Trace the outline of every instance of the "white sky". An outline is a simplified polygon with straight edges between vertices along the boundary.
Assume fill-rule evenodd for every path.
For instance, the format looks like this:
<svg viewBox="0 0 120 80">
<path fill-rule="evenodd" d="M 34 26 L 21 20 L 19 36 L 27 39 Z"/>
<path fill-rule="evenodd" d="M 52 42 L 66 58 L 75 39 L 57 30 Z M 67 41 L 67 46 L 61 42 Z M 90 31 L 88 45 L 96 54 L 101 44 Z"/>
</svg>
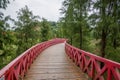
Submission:
<svg viewBox="0 0 120 80">
<path fill-rule="evenodd" d="M 32 11 L 34 15 L 39 15 L 37 16 L 43 17 L 49 20 L 53 21 L 57 21 L 61 15 L 60 14 L 60 10 L 58 9 L 60 9 L 62 5 L 62 1 L 64 0 L 14 0 L 16 1 L 10 0 L 11 3 L 9 4 L 7 8 L 4 12 L 4 13 L 6 16 L 9 15 L 14 19 L 16 19 L 17 13 L 16 15 L 16 11 L 17 11 L 22 8 L 26 5 L 27 5 L 30 10 L 31 11 Z"/>
</svg>

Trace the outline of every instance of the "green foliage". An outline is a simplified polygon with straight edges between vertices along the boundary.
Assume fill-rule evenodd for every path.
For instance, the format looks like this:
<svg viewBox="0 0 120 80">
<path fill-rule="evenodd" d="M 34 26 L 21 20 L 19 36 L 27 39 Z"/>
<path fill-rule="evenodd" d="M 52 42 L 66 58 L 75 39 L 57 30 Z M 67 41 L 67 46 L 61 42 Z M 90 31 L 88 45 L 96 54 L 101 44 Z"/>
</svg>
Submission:
<svg viewBox="0 0 120 80">
<path fill-rule="evenodd" d="M 115 48 L 117 48 L 118 44 L 120 28 L 118 25 L 119 25 L 118 19 L 119 21 L 118 14 L 120 11 L 118 8 L 120 7 L 119 4 L 116 3 L 120 2 L 118 0 L 114 1 L 107 1 L 103 0 L 99 0 L 93 4 L 94 8 L 95 11 L 96 9 L 96 12 L 95 12 L 90 16 L 92 21 L 93 21 L 95 27 L 94 30 L 96 39 L 100 39 L 101 41 L 101 45 L 100 43 L 101 49 L 101 56 L 103 57 L 109 52 L 105 51 L 108 50 L 105 48 L 112 45 L 110 44 L 111 45 L 107 45 L 110 43 L 114 44 L 112 46 Z"/>
<path fill-rule="evenodd" d="M 11 20 L 13 21 L 14 20 L 9 17 L 11 16 L 8 16 L 4 17 L 4 15 L 1 11 L 0 14 L 0 68 L 1 68 L 7 64 L 13 59 L 16 57 L 16 52 L 17 48 L 16 44 L 17 40 L 15 36 L 14 31 L 10 30 L 9 31 L 10 27 L 8 21 Z M 0 9 L 6 9 L 7 5 L 9 2 L 9 0 L 0 0 Z"/>
<path fill-rule="evenodd" d="M 6 9 L 8 3 L 9 4 L 10 3 L 9 0 L 0 0 L 0 8 Z"/>
<path fill-rule="evenodd" d="M 119 51 L 120 53 L 120 48 L 118 48 L 114 49 L 113 47 L 109 46 L 107 46 L 106 51 L 106 56 L 105 57 L 114 61 L 116 61 L 120 63 L 120 56 Z"/>
<path fill-rule="evenodd" d="M 0 59 L 1 57 L 0 62 L 0 67 L 1 65 L 0 69 L 1 68 L 7 64 L 16 57 L 16 53 L 17 49 L 18 48 L 16 44 L 17 42 L 16 36 L 15 35 L 13 31 L 8 31 L 8 30 L 4 32 L 4 35 L 3 33 L 1 39 L 0 37 L 1 41 L 0 54 Z"/>
<path fill-rule="evenodd" d="M 47 41 L 49 38 L 49 30 L 50 26 L 47 20 L 43 18 L 42 17 L 41 28 L 41 41 Z"/>
<path fill-rule="evenodd" d="M 86 47 L 85 48 L 86 41 L 85 43 L 86 39 L 86 33 L 89 33 L 89 26 L 87 20 L 87 12 L 89 0 L 65 0 L 63 3 L 63 7 L 61 9 L 61 13 L 65 15 L 64 19 L 63 17 L 61 22 L 63 22 L 64 33 L 69 40 L 71 44 L 75 45 L 76 46 L 82 48 L 80 49 L 85 49 Z"/>
<path fill-rule="evenodd" d="M 75 46 L 85 50 L 101 56 L 104 57 L 117 61 L 119 61 L 119 59 L 117 57 L 116 59 L 112 58 L 112 55 L 114 55 L 114 57 L 118 55 L 119 53 L 120 41 L 119 43 L 120 37 L 120 31 L 119 22 L 120 16 L 118 15 L 120 12 L 120 4 L 119 6 L 120 1 L 118 0 L 113 1 L 97 0 L 98 1 L 90 0 L 64 0 L 62 8 L 60 9 L 62 14 L 64 14 L 64 16 L 65 17 L 61 18 L 60 22 L 62 30 L 62 37 L 68 38 L 70 43 Z M 113 52 L 108 52 L 111 51 Z M 89 27 L 90 26 L 92 27 Z"/>
<path fill-rule="evenodd" d="M 17 56 L 22 53 L 27 49 L 36 43 L 40 42 L 40 34 L 39 23 L 38 18 L 39 18 L 38 16 L 34 16 L 31 11 L 30 12 L 27 6 L 25 6 L 25 8 L 20 9 L 18 13 L 18 21 L 15 21 L 15 22 L 16 26 L 17 26 L 15 30 L 11 30 L 11 29 L 8 22 L 6 21 L 10 20 L 14 21 L 13 19 L 12 19 L 8 16 L 4 18 L 5 17 L 1 17 L 0 24 L 0 68 L 1 68 L 7 64 Z"/>
<path fill-rule="evenodd" d="M 8 0 L 0 0 L 0 10 L 2 9 L 6 9 L 7 5 L 11 2 Z M 3 22 L 1 22 L 4 15 L 1 11 L 0 12 L 0 28 L 2 23 Z"/>
<path fill-rule="evenodd" d="M 39 23 L 38 19 L 40 18 L 38 16 L 34 16 L 32 12 L 28 10 L 30 9 L 26 6 L 25 7 L 21 9 L 17 12 L 18 14 L 18 18 L 17 16 L 18 20 L 18 21 L 15 22 L 15 23 L 17 27 L 16 30 L 18 40 L 19 38 L 18 45 L 18 52 L 17 50 L 18 56 L 20 54 L 27 49 L 37 42 L 39 41 L 37 41 L 40 36 L 40 32 L 41 31 L 37 30 Z"/>
</svg>

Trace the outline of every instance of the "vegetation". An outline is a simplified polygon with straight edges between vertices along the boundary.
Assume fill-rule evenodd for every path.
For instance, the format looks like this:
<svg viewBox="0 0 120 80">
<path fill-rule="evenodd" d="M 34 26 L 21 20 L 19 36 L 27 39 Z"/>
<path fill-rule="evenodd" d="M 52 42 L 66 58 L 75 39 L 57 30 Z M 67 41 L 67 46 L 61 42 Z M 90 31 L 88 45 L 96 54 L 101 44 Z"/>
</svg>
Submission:
<svg viewBox="0 0 120 80">
<path fill-rule="evenodd" d="M 38 29 L 39 24 L 38 19 L 39 17 L 38 16 L 34 16 L 32 12 L 30 11 L 29 10 L 27 6 L 25 6 L 25 7 L 19 10 L 18 13 L 18 17 L 17 15 L 18 21 L 15 21 L 15 24 L 17 28 L 15 30 L 16 34 L 17 32 L 16 36 L 19 41 L 18 40 L 17 46 L 18 44 L 18 49 L 17 53 L 20 54 L 27 49 L 36 43 L 39 42 L 40 35 L 40 31 Z"/>
<path fill-rule="evenodd" d="M 40 22 L 40 17 L 38 16 L 33 15 L 32 10 L 31 12 L 27 6 L 26 6 L 23 8 L 19 9 L 18 13 L 17 11 L 17 19 L 16 21 L 10 18 L 10 16 L 6 16 L 5 18 L 3 13 L 1 13 L 0 18 L 0 68 L 1 68 L 7 64 L 12 60 L 29 48 L 37 43 L 50 39 L 48 34 L 50 33 L 49 30 L 50 25 L 51 27 L 50 22 L 49 22 L 45 19 L 43 18 Z M 13 21 L 16 27 L 12 27 L 11 28 L 10 23 L 7 22 L 10 20 Z M 1 9 L 5 9 L 7 6 L 7 4 L 9 1 L 8 2 L 4 1 L 6 2 L 2 5 Z M 0 2 L 3 2 L 4 0 L 2 1 Z"/>
<path fill-rule="evenodd" d="M 119 56 L 120 48 L 120 42 L 119 44 L 120 36 L 120 16 L 118 15 L 120 12 L 120 1 L 118 0 L 113 1 L 99 0 L 64 0 L 63 5 L 63 6 L 61 9 L 61 13 L 65 15 L 61 20 L 62 25 L 63 24 L 64 33 L 68 38 L 69 36 L 70 43 L 73 44 L 73 45 L 90 52 L 95 53 L 98 55 L 120 62 L 120 59 L 116 58 L 114 58 Z M 65 34 L 67 33 L 71 34 L 69 35 Z M 65 27 L 67 28 L 64 28 Z"/>
<path fill-rule="evenodd" d="M 4 16 L 4 13 L 0 12 L 0 68 L 1 68 L 7 64 L 16 57 L 35 44 L 41 42 L 54 38 L 59 37 L 68 39 L 70 44 L 79 48 L 90 52 L 95 54 L 115 61 L 120 62 L 120 54 L 119 56 L 120 48 L 120 14 L 120 1 L 118 0 L 90 0 L 64 0 L 62 4 L 61 12 L 64 16 L 63 18 L 62 16 L 58 22 L 48 21 L 48 20 L 44 18 L 40 18 L 40 17 L 35 15 L 31 12 L 27 6 L 26 6 L 20 9 L 17 13 L 17 21 L 13 20 L 10 16 Z M 9 0 L 0 0 L 0 9 L 7 9 L 7 5 L 10 3 Z M 15 22 L 14 23 L 15 27 L 13 29 L 10 25 L 9 21 Z"/>
</svg>

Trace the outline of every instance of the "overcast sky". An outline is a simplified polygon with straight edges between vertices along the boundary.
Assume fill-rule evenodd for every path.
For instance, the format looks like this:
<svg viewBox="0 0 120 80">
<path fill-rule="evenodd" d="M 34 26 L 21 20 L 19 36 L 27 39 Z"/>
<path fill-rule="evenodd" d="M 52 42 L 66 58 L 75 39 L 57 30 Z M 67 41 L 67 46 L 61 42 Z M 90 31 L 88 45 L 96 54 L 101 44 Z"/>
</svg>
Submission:
<svg viewBox="0 0 120 80">
<path fill-rule="evenodd" d="M 14 19 L 16 19 L 17 13 L 16 15 L 16 11 L 17 11 L 22 8 L 26 5 L 27 5 L 30 10 L 31 11 L 32 11 L 34 15 L 40 15 L 38 16 L 43 17 L 49 20 L 53 21 L 57 21 L 61 15 L 60 14 L 60 10 L 59 9 L 61 8 L 62 4 L 62 1 L 64 0 L 14 0 L 16 1 L 10 0 L 11 3 L 9 4 L 7 8 L 4 12 L 5 15 L 9 15 Z"/>
</svg>

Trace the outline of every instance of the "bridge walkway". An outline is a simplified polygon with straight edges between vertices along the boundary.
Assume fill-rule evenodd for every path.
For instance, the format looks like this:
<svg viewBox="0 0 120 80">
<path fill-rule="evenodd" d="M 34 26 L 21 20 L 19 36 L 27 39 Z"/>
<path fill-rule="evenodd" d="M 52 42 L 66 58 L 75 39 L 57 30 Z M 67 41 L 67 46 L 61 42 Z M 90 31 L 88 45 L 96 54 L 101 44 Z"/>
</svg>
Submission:
<svg viewBox="0 0 120 80">
<path fill-rule="evenodd" d="M 26 74 L 26 75 L 23 80 L 88 80 L 88 79 L 87 75 L 82 72 L 68 57 L 65 53 L 64 47 L 65 47 L 64 43 L 59 44 L 55 45 L 54 45 L 48 48 L 41 53 L 33 63 L 30 68 Z"/>
</svg>

